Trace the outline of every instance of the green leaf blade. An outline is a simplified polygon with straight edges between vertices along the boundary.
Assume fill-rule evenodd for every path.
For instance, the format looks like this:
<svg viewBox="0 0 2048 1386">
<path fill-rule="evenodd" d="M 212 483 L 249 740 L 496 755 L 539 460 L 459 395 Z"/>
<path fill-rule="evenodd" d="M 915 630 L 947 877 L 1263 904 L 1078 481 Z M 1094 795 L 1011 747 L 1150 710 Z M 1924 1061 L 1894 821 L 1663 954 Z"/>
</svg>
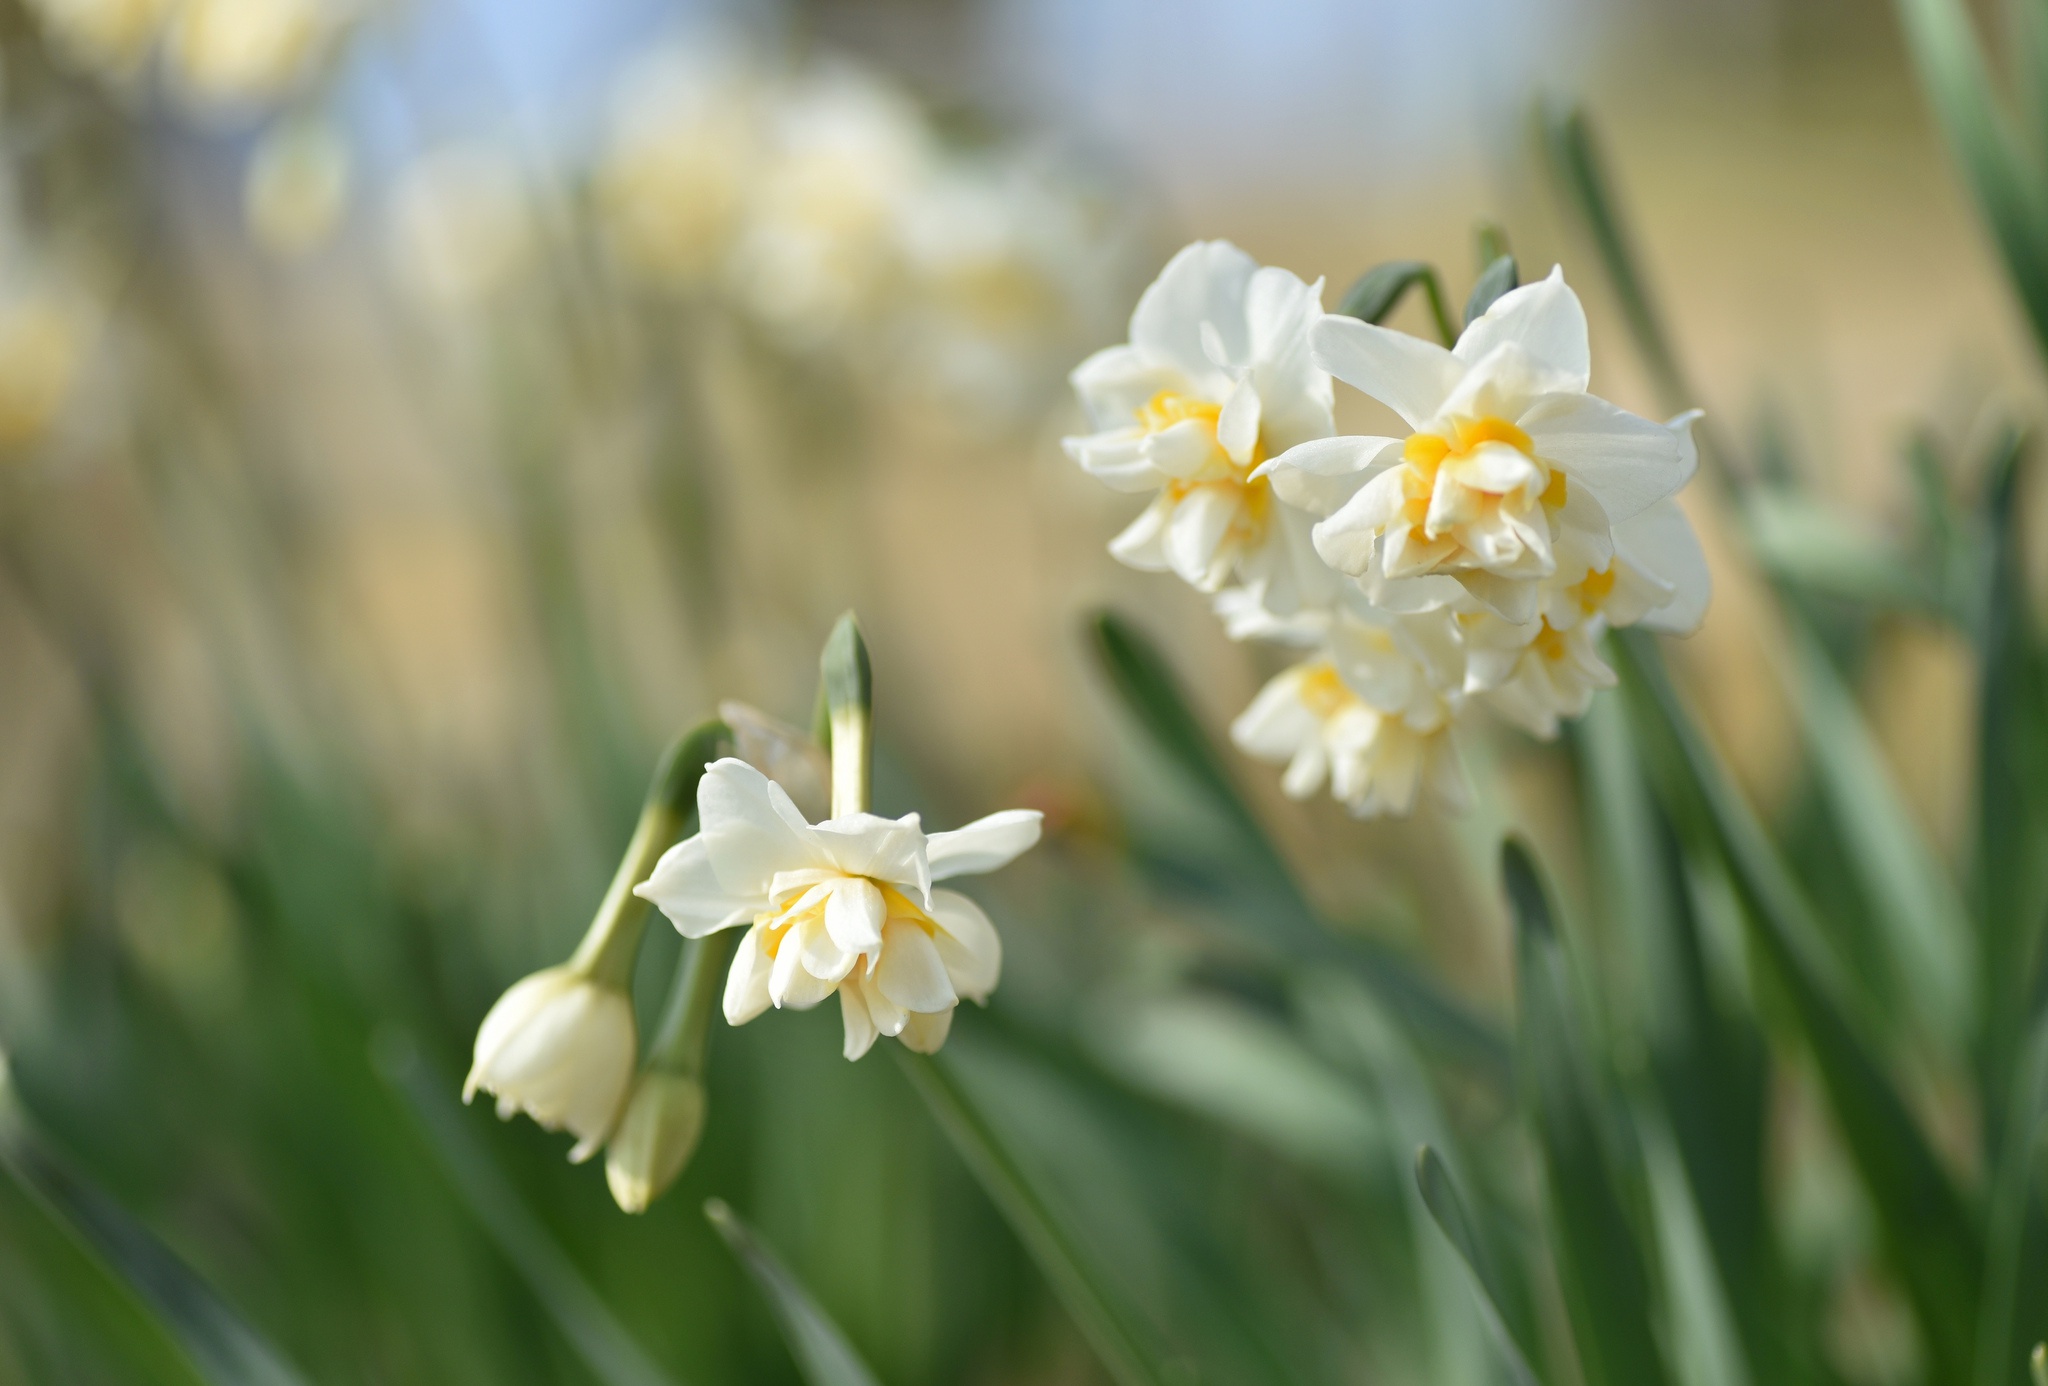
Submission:
<svg viewBox="0 0 2048 1386">
<path fill-rule="evenodd" d="M 721 1200 L 714 1198 L 704 1204 L 704 1214 L 761 1290 L 782 1329 L 786 1342 L 808 1386 L 879 1386 L 878 1380 L 842 1331 L 760 1237 Z"/>
</svg>

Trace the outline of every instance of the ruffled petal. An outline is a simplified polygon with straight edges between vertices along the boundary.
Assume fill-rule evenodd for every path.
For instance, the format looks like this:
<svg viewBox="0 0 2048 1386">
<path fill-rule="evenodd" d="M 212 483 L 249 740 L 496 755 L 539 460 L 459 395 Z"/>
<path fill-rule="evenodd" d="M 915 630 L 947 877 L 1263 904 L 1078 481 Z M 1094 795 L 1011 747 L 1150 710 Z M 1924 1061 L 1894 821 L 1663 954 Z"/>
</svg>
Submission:
<svg viewBox="0 0 2048 1386">
<path fill-rule="evenodd" d="M 1477 363 L 1502 343 L 1514 343 L 1543 368 L 1571 382 L 1562 388 L 1585 391 L 1590 379 L 1590 352 L 1586 316 L 1577 295 L 1565 283 L 1559 266 L 1543 280 L 1514 289 L 1499 298 L 1460 335 L 1454 354 L 1469 365 Z"/>
<path fill-rule="evenodd" d="M 634 894 L 655 904 L 684 937 L 693 938 L 748 921 L 766 905 L 765 894 L 752 898 L 728 892 L 712 866 L 707 843 L 700 833 L 677 844 L 662 855 L 648 879 L 635 887 Z"/>
<path fill-rule="evenodd" d="M 1311 356 L 1318 366 L 1392 408 L 1413 428 L 1420 429 L 1432 421 L 1465 372 L 1465 365 L 1451 352 L 1431 342 L 1342 315 L 1321 317 L 1310 330 Z"/>
<path fill-rule="evenodd" d="M 711 868 L 723 889 L 735 898 L 750 899 L 764 896 L 775 872 L 816 864 L 819 854 L 807 827 L 784 791 L 755 768 L 736 758 L 725 758 L 708 767 L 699 785 L 698 801 L 702 838 Z"/>
<path fill-rule="evenodd" d="M 884 929 L 884 943 L 879 963 L 873 968 L 876 985 L 883 995 L 908 1011 L 937 1011 L 953 1005 L 958 998 L 933 938 L 915 924 L 892 922 Z"/>
<path fill-rule="evenodd" d="M 932 941 L 953 988 L 960 996 L 982 1003 L 999 982 L 1002 959 L 1001 939 L 991 921 L 973 900 L 957 892 L 937 889 L 933 896 L 932 916 L 940 927 Z"/>
<path fill-rule="evenodd" d="M 931 880 L 938 881 L 961 875 L 986 873 L 1004 866 L 1037 843 L 1041 835 L 1043 814 L 1035 810 L 1013 809 L 990 814 L 954 831 L 931 834 L 926 843 Z"/>
</svg>

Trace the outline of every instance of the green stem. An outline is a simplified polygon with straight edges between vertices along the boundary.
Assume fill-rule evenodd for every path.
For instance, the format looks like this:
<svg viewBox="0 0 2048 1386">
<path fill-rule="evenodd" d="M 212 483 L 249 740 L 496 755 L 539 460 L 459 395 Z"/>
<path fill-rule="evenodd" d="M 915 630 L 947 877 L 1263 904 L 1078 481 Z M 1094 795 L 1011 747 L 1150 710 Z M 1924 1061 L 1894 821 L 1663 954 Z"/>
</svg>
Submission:
<svg viewBox="0 0 2048 1386">
<path fill-rule="evenodd" d="M 1455 346 L 1458 334 L 1451 319 L 1440 280 L 1433 268 L 1422 276 L 1421 282 L 1427 297 L 1432 317 L 1442 342 L 1446 348 Z"/>
<path fill-rule="evenodd" d="M 647 921 L 647 904 L 632 892 L 649 877 L 661 856 L 677 840 L 694 808 L 697 787 L 706 766 L 729 748 L 731 734 L 722 722 L 705 723 L 670 746 L 658 766 L 632 838 L 590 926 L 569 963 L 596 981 L 624 989 L 629 983 Z"/>
<path fill-rule="evenodd" d="M 677 976 L 646 1061 L 646 1067 L 671 1073 L 702 1076 L 707 1035 L 711 1018 L 720 1001 L 722 981 L 742 931 L 733 927 L 687 942 L 679 962 Z"/>
</svg>

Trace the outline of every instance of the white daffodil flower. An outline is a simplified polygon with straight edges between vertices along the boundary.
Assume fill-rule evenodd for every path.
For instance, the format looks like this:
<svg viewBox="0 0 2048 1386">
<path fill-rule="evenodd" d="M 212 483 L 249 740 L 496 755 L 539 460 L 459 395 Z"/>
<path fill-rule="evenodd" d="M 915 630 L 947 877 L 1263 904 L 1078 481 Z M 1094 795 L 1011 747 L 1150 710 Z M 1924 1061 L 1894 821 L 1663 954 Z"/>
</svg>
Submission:
<svg viewBox="0 0 2048 1386">
<path fill-rule="evenodd" d="M 1261 465 L 1253 476 L 1270 479 L 1280 499 L 1325 516 L 1314 528 L 1315 548 L 1334 569 L 1361 580 L 1375 602 L 1402 603 L 1394 589 L 1409 579 L 1451 577 L 1477 602 L 1516 625 L 1538 617 L 1545 579 L 1607 568 L 1614 551 L 1613 529 L 1678 491 L 1697 466 L 1687 415 L 1666 425 L 1643 419 L 1589 394 L 1590 358 L 1584 309 L 1557 269 L 1547 279 L 1504 294 L 1448 350 L 1428 341 L 1339 315 L 1321 318 L 1309 330 L 1313 362 L 1392 408 L 1412 430 L 1405 438 L 1352 436 L 1311 440 Z"/>
<path fill-rule="evenodd" d="M 993 814 L 954 832 L 924 834 L 916 814 L 893 820 L 862 812 L 809 824 L 782 788 L 739 759 L 723 759 L 709 766 L 698 789 L 700 832 L 670 849 L 636 893 L 656 904 L 686 938 L 747 925 L 728 976 L 723 1009 L 730 1024 L 744 1024 L 772 1006 L 805 1009 L 838 993 L 845 1029 L 845 1057 L 859 1059 L 880 1035 L 894 1036 L 920 1052 L 933 1052 L 943 1043 L 959 998 L 983 1001 L 998 983 L 1001 943 L 985 913 L 963 894 L 931 888 L 934 881 L 997 869 L 1037 843 L 1041 814 L 1021 809 Z"/>
<path fill-rule="evenodd" d="M 536 972 L 511 987 L 488 1012 L 475 1041 L 473 1065 L 464 1085 L 465 1103 L 480 1089 L 495 1095 L 501 1120 L 523 1110 L 547 1130 L 567 1129 L 579 1139 L 569 1155 L 572 1162 L 582 1162 L 601 1148 L 612 1131 L 636 1069 L 637 1034 L 631 1000 L 623 989 L 595 980 L 586 969 L 573 963 Z"/>
<path fill-rule="evenodd" d="M 1425 794 L 1445 808 L 1461 807 L 1468 795 L 1450 734 L 1459 699 L 1464 660 L 1453 618 L 1447 611 L 1417 617 L 1370 613 L 1370 620 L 1344 613 L 1333 616 L 1320 656 L 1287 669 L 1270 681 L 1231 727 L 1232 740 L 1250 756 L 1288 765 L 1281 786 L 1291 798 L 1307 798 L 1328 780 L 1334 796 L 1359 817 L 1408 814 Z"/>
<path fill-rule="evenodd" d="M 1215 592 L 1232 578 L 1261 586 L 1266 602 L 1283 614 L 1333 588 L 1332 580 L 1309 546 L 1309 517 L 1277 503 L 1260 469 L 1267 460 L 1333 431 L 1333 391 L 1329 375 L 1310 360 L 1311 327 L 1321 318 L 1321 281 L 1307 285 L 1286 270 L 1260 266 L 1232 244 L 1220 241 L 1191 244 L 1176 255 L 1141 298 L 1131 320 L 1129 343 L 1097 352 L 1070 376 L 1096 433 L 1065 439 L 1066 451 L 1089 473 L 1119 491 L 1156 493 L 1153 502 L 1110 546 L 1119 561 L 1147 571 L 1172 571 L 1202 591 Z"/>
</svg>

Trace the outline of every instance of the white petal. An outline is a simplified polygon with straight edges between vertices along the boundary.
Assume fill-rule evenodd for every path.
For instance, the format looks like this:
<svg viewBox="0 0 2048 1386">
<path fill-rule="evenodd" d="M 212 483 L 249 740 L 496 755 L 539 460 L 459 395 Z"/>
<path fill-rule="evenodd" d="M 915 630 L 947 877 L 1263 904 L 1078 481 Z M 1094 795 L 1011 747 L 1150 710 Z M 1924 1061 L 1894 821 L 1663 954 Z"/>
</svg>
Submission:
<svg viewBox="0 0 2048 1386">
<path fill-rule="evenodd" d="M 993 813 L 951 832 L 933 833 L 926 842 L 931 880 L 938 881 L 960 875 L 988 873 L 1007 864 L 1037 843 L 1042 831 L 1042 812 L 1019 809 Z"/>
<path fill-rule="evenodd" d="M 1616 527 L 1614 536 L 1617 553 L 1623 560 L 1675 588 L 1676 594 L 1668 603 L 1643 618 L 1642 625 L 1676 634 L 1690 634 L 1701 626 L 1711 594 L 1711 576 L 1697 536 L 1676 499 L 1666 499 Z"/>
<path fill-rule="evenodd" d="M 1425 340 L 1341 315 L 1330 315 L 1317 320 L 1310 332 L 1312 356 L 1318 366 L 1394 409 L 1411 427 L 1419 429 L 1431 421 L 1463 375 L 1465 367 L 1450 351 Z"/>
<path fill-rule="evenodd" d="M 769 992 L 775 1007 L 799 1010 L 808 1009 L 824 999 L 838 983 L 832 979 L 818 977 L 803 965 L 808 939 L 784 935 L 769 976 Z M 825 932 L 819 927 L 816 932 L 822 938 Z"/>
<path fill-rule="evenodd" d="M 1130 344 L 1149 362 L 1178 368 L 1193 381 L 1220 374 L 1205 349 L 1202 328 L 1206 323 L 1219 338 L 1223 353 L 1239 361 L 1248 355 L 1249 346 L 1245 315 L 1245 296 L 1257 263 L 1226 241 L 1192 243 L 1176 254 L 1141 297 L 1130 322 Z"/>
<path fill-rule="evenodd" d="M 858 985 L 873 1023 L 880 1034 L 891 1037 L 899 1035 L 908 1022 L 908 1012 L 884 994 L 877 984 L 874 974 L 870 971 L 859 974 L 857 980 L 850 979 L 847 985 Z"/>
<path fill-rule="evenodd" d="M 1338 510 L 1314 526 L 1312 533 L 1315 551 L 1336 570 L 1354 576 L 1365 574 L 1371 564 L 1377 536 L 1401 513 L 1404 502 L 1399 473 L 1390 468 L 1379 473 Z"/>
<path fill-rule="evenodd" d="M 1143 445 L 1148 462 L 1161 478 L 1188 480 L 1205 476 L 1216 477 L 1227 474 L 1227 456 L 1220 447 L 1215 433 L 1207 423 L 1196 419 L 1184 419 L 1146 438 Z"/>
<path fill-rule="evenodd" d="M 858 1060 L 872 1047 L 878 1033 L 861 991 L 857 986 L 847 985 L 839 988 L 838 993 L 841 1005 L 844 1030 L 843 1055 L 849 1061 Z"/>
<path fill-rule="evenodd" d="M 1628 519 L 1681 488 L 1697 465 L 1689 435 L 1639 417 L 1596 397 L 1583 394 L 1555 394 L 1537 401 L 1517 422 L 1529 435 L 1539 456 L 1564 470 L 1572 481 L 1590 486 L 1613 523 Z"/>
<path fill-rule="evenodd" d="M 930 879 L 924 837 L 918 815 L 913 813 L 895 821 L 866 813 L 822 822 L 813 830 L 818 843 L 832 863 L 847 873 L 899 885 L 916 892 L 920 898 L 928 891 Z"/>
<path fill-rule="evenodd" d="M 828 897 L 825 909 L 825 931 L 838 947 L 848 953 L 862 953 L 873 949 L 881 944 L 882 928 L 887 916 L 887 906 L 880 890 L 872 881 L 858 877 L 844 877 L 837 882 Z"/>
<path fill-rule="evenodd" d="M 1064 439 L 1063 446 L 1070 457 L 1093 477 L 1115 490 L 1128 493 L 1139 493 L 1153 489 L 1169 478 L 1154 465 L 1148 436 L 1134 428 Z"/>
<path fill-rule="evenodd" d="M 700 833 L 675 845 L 662 855 L 648 879 L 634 889 L 635 894 L 654 903 L 685 937 L 696 938 L 725 927 L 745 922 L 766 905 L 765 897 L 746 898 L 727 891 L 712 868 L 706 841 Z"/>
<path fill-rule="evenodd" d="M 1255 272 L 1247 291 L 1246 314 L 1251 336 L 1251 378 L 1258 390 L 1262 407 L 1262 433 L 1269 451 L 1282 451 L 1301 442 L 1329 435 L 1334 430 L 1333 391 L 1329 375 L 1313 363 L 1309 348 L 1309 330 L 1321 316 L 1322 280 L 1306 285 L 1286 270 L 1270 267 Z"/>
<path fill-rule="evenodd" d="M 1097 352 L 1082 362 L 1069 376 L 1093 424 L 1099 431 L 1120 428 L 1130 424 L 1138 409 L 1161 391 L 1185 389 L 1185 380 L 1178 372 L 1146 360 L 1130 345 L 1120 345 Z"/>
<path fill-rule="evenodd" d="M 783 948 L 798 950 L 803 970 L 818 981 L 835 984 L 844 978 L 860 959 L 860 953 L 843 947 L 828 928 L 810 924 L 784 938 Z"/>
<path fill-rule="evenodd" d="M 1590 356 L 1586 316 L 1577 295 L 1565 283 L 1559 266 L 1544 280 L 1519 287 L 1499 297 L 1482 316 L 1465 329 L 1453 351 L 1458 358 L 1470 365 L 1478 362 L 1501 344 L 1511 342 L 1521 347 L 1538 366 L 1571 382 L 1566 389 L 1585 391 L 1590 378 Z"/>
<path fill-rule="evenodd" d="M 958 998 L 934 941 L 923 929 L 912 924 L 893 922 L 885 927 L 882 954 L 874 973 L 876 986 L 885 997 L 909 1011 L 937 1011 L 957 1002 Z"/>
<path fill-rule="evenodd" d="M 1241 467 L 1249 464 L 1259 438 L 1261 417 L 1261 401 L 1257 388 L 1249 378 L 1240 382 L 1225 401 L 1216 426 L 1216 440 L 1234 463 Z"/>
<path fill-rule="evenodd" d="M 930 1054 L 938 1052 L 948 1035 L 955 1011 L 949 1008 L 938 1013 L 912 1013 L 899 1037 L 904 1045 L 916 1052 Z"/>
<path fill-rule="evenodd" d="M 1128 566 L 1143 571 L 1167 571 L 1168 563 L 1164 549 L 1164 535 L 1175 508 L 1174 499 L 1163 493 L 1124 530 L 1112 539 L 1108 547 L 1112 556 Z"/>
<path fill-rule="evenodd" d="M 1199 590 L 1214 591 L 1227 575 L 1227 568 L 1218 563 L 1218 552 L 1240 510 L 1242 497 L 1237 487 L 1225 485 L 1197 485 L 1177 502 L 1162 542 L 1169 565 L 1174 572 Z"/>
<path fill-rule="evenodd" d="M 998 984 L 1003 950 L 995 927 L 976 903 L 958 892 L 939 890 L 933 893 L 932 915 L 941 928 L 933 942 L 954 990 L 961 996 L 981 1003 Z"/>
<path fill-rule="evenodd" d="M 723 1010 L 729 1024 L 737 1026 L 745 1023 L 766 1011 L 773 1004 L 768 987 L 769 969 L 760 945 L 762 930 L 758 926 L 748 931 L 739 944 L 729 971 L 723 998 Z"/>
<path fill-rule="evenodd" d="M 1381 437 L 1348 435 L 1314 440 L 1296 446 L 1262 464 L 1252 475 L 1267 478 L 1279 500 L 1320 517 L 1328 516 L 1374 475 L 1399 461 L 1402 440 Z"/>
<path fill-rule="evenodd" d="M 819 854 L 788 795 L 755 768 L 736 758 L 725 758 L 710 765 L 699 785 L 698 798 L 701 832 L 711 867 L 722 887 L 737 899 L 764 896 L 775 872 L 816 864 Z"/>
</svg>

